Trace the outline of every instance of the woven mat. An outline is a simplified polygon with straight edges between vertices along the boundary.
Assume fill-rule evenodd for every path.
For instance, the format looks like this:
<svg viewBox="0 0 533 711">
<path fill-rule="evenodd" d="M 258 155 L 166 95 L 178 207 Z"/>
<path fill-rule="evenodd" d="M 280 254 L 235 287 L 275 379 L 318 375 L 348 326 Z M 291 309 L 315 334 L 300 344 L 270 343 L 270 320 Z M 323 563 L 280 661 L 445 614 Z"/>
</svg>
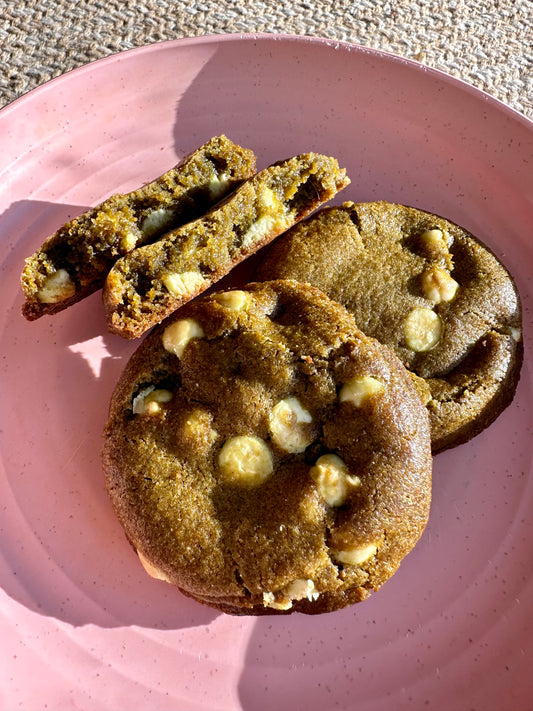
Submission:
<svg viewBox="0 0 533 711">
<path fill-rule="evenodd" d="M 295 0 L 291 2 L 272 1 L 198 0 L 194 2 L 174 2 L 164 0 L 0 0 L 0 107 L 47 80 L 93 60 L 130 48 L 164 40 L 208 34 L 258 32 L 316 35 L 349 41 L 394 53 L 445 71 L 491 94 L 533 119 L 533 0 L 355 0 Z"/>
</svg>

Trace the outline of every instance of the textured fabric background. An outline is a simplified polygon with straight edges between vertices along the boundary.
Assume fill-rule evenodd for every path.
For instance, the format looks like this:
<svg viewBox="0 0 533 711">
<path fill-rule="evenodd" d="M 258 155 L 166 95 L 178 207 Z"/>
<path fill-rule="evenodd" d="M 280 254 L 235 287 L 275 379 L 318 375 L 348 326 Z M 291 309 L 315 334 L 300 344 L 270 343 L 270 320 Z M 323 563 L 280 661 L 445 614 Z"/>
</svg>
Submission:
<svg viewBox="0 0 533 711">
<path fill-rule="evenodd" d="M 264 1 L 198 0 L 194 2 L 174 2 L 164 0 L 0 0 L 0 106 L 55 76 L 93 60 L 140 45 L 187 36 L 223 33 L 266 32 L 314 35 L 350 41 L 418 60 L 432 67 L 440 69 L 486 91 L 533 119 L 533 0 L 402 0 L 398 1 L 344 0 L 268 0 Z"/>
</svg>

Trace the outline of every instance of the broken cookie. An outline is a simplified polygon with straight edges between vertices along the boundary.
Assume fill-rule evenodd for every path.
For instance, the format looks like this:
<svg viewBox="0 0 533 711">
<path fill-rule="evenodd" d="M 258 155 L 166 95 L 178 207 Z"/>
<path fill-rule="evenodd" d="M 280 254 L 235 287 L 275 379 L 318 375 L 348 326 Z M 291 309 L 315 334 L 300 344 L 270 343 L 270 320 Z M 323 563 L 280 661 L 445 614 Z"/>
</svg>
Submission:
<svg viewBox="0 0 533 711">
<path fill-rule="evenodd" d="M 348 184 L 349 180 L 334 158 L 314 153 L 307 153 L 277 163 L 261 171 L 245 182 L 224 201 L 202 217 L 169 233 L 155 243 L 137 249 L 118 260 L 107 277 L 103 295 L 109 331 L 128 338 L 139 336 L 227 274 L 233 267 L 335 195 Z"/>
<path fill-rule="evenodd" d="M 223 135 L 212 139 L 159 178 L 130 193 L 113 195 L 102 203 L 65 224 L 46 240 L 39 250 L 27 259 L 21 278 L 21 283 L 25 298 L 23 313 L 28 320 L 34 320 L 45 314 L 53 314 L 77 302 L 102 287 L 108 272 L 117 259 L 141 245 L 156 239 L 163 233 L 200 215 L 255 172 L 255 156 L 251 151 L 235 144 Z"/>
</svg>

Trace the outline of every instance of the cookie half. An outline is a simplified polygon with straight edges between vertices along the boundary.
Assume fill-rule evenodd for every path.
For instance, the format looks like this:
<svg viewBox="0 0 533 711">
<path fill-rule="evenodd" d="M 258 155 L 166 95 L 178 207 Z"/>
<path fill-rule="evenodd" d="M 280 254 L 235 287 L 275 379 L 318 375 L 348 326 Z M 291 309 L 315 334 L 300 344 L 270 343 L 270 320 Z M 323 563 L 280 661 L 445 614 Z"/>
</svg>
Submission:
<svg viewBox="0 0 533 711">
<path fill-rule="evenodd" d="M 314 284 L 349 310 L 362 330 L 392 348 L 411 372 L 422 379 L 418 384 L 429 410 L 433 453 L 463 443 L 488 426 L 512 400 L 519 377 L 523 351 L 520 298 L 511 275 L 490 250 L 471 234 L 448 220 L 414 208 L 383 202 L 361 204 L 346 203 L 341 207 L 324 209 L 288 232 L 273 245 L 255 273 L 258 279 L 290 278 Z"/>
<path fill-rule="evenodd" d="M 40 249 L 27 259 L 20 279 L 25 298 L 23 314 L 29 320 L 60 311 L 101 288 L 108 272 L 118 258 L 142 244 L 152 241 L 171 228 L 189 221 L 199 216 L 243 181 L 254 174 L 256 158 L 252 151 L 237 145 L 224 136 L 218 136 L 209 141 L 159 178 L 130 193 L 113 195 L 102 203 L 65 224 L 44 242 Z"/>
<path fill-rule="evenodd" d="M 312 614 L 331 611 L 365 599 L 393 574 L 424 531 L 430 507 L 432 465 L 428 416 L 406 370 L 391 351 L 359 330 L 351 314 L 312 286 L 281 280 L 201 297 L 182 308 L 177 316 L 150 332 L 128 363 L 112 397 L 103 453 L 107 487 L 118 518 L 148 573 L 173 584 L 198 601 L 232 614 L 279 614 L 296 611 Z"/>
<path fill-rule="evenodd" d="M 261 171 L 245 182 L 225 200 L 204 216 L 166 235 L 155 243 L 138 249 L 117 261 L 107 278 L 103 293 L 108 329 L 112 332 L 127 338 L 136 338 L 224 276 L 236 265 L 334 196 L 350 182 L 335 158 L 313 153 L 307 153 L 277 163 Z"/>
</svg>

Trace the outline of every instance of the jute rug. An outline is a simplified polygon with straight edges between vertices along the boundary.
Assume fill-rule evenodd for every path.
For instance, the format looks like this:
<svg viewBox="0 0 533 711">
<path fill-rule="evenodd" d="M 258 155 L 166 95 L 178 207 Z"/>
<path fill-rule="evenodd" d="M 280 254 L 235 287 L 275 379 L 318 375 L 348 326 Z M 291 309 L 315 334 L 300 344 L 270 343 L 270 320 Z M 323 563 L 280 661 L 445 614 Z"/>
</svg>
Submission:
<svg viewBox="0 0 533 711">
<path fill-rule="evenodd" d="M 188 36 L 225 33 L 265 32 L 314 35 L 349 41 L 394 53 L 445 71 L 489 93 L 529 117 L 533 118 L 533 0 L 406 0 L 402 1 L 370 0 L 298 0 L 283 3 L 279 0 L 245 2 L 228 0 L 197 0 L 193 2 L 174 2 L 161 0 L 0 0 L 0 107 L 49 79 L 96 59 L 140 45 Z"/>
</svg>

